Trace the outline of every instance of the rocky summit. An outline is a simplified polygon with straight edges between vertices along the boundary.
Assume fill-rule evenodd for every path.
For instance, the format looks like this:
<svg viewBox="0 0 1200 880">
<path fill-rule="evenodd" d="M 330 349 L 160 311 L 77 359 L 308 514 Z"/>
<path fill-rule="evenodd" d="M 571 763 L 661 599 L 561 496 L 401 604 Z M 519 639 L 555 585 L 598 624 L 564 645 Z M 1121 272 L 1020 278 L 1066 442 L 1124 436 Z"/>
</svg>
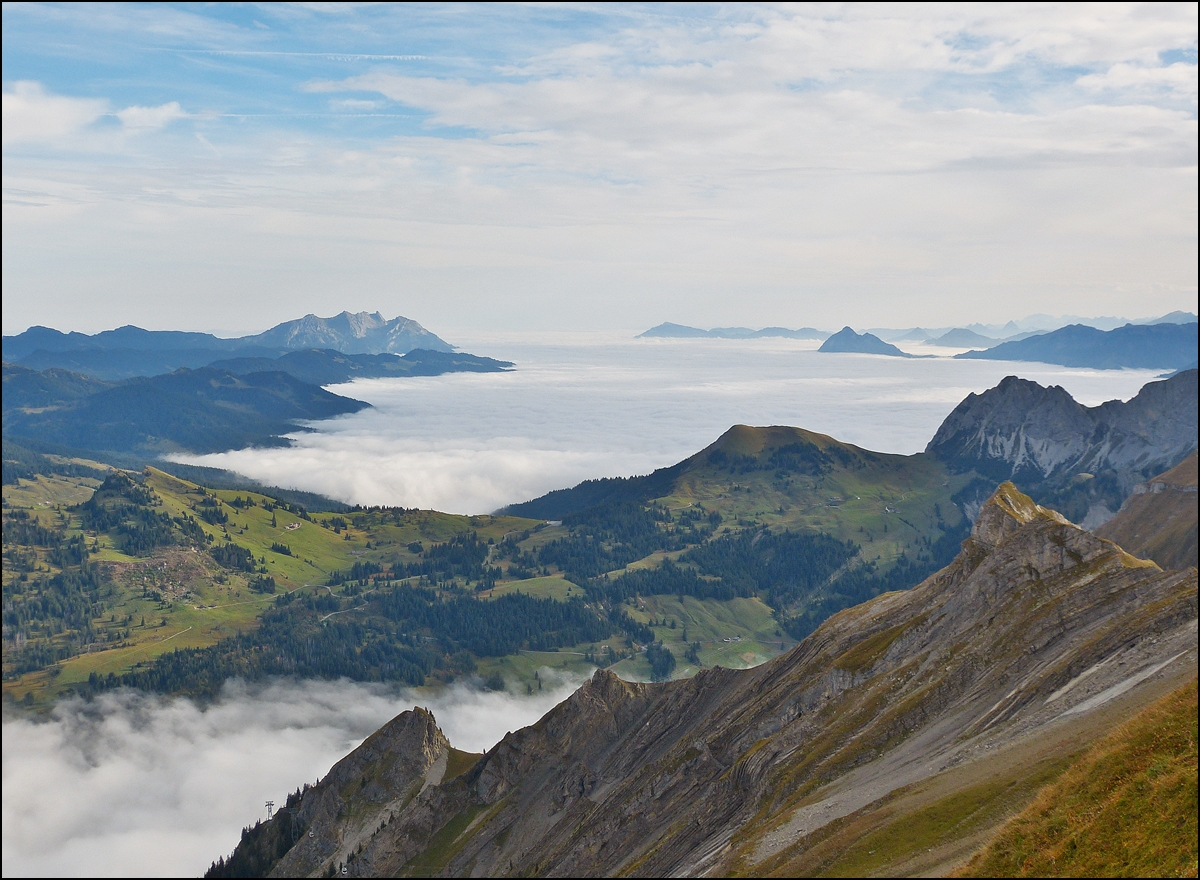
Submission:
<svg viewBox="0 0 1200 880">
<path fill-rule="evenodd" d="M 1089 528 L 1110 519 L 1135 485 L 1181 462 L 1197 445 L 1197 371 L 1193 369 L 1147 385 L 1129 402 L 1114 400 L 1092 408 L 1079 404 L 1060 386 L 1047 387 L 1011 375 L 983 394 L 969 394 L 946 418 L 926 449 L 958 471 L 974 470 L 993 481 L 1012 479 L 1039 497 L 1075 515 Z"/>
<path fill-rule="evenodd" d="M 790 652 L 751 670 L 706 669 L 691 679 L 658 684 L 628 683 L 603 670 L 533 726 L 511 733 L 482 757 L 453 752 L 425 711 L 405 712 L 338 764 L 320 784 L 295 796 L 274 820 L 247 831 L 234 856 L 213 866 L 211 876 L 231 876 L 250 863 L 274 876 L 681 876 L 741 873 L 795 876 L 819 870 L 842 834 L 864 835 L 863 827 L 894 828 L 901 845 L 876 868 L 892 872 L 947 871 L 971 854 L 1015 804 L 1061 752 L 1077 749 L 1174 686 L 1196 677 L 1197 571 L 1166 571 L 1069 522 L 1005 483 L 984 504 L 955 561 L 911 590 L 889 593 L 835 615 Z M 932 809 L 943 818 L 965 799 L 998 807 L 973 809 L 946 839 L 924 846 Z"/>
</svg>

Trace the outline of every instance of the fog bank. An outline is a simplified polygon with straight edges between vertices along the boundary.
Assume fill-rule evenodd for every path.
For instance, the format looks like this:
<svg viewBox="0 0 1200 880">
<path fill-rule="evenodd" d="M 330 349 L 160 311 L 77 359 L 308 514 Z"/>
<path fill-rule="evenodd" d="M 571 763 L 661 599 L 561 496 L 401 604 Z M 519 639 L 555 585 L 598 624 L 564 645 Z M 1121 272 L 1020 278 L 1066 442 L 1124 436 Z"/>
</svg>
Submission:
<svg viewBox="0 0 1200 880">
<path fill-rule="evenodd" d="M 531 697 L 480 691 L 457 685 L 434 694 L 340 681 L 277 681 L 257 687 L 228 682 L 217 701 L 203 708 L 187 698 L 163 698 L 127 690 L 106 694 L 90 702 L 74 699 L 58 704 L 46 721 L 6 717 L 3 724 L 3 875 L 8 876 L 199 876 L 216 857 L 231 853 L 243 827 L 265 816 L 264 801 L 283 802 L 288 792 L 325 774 L 333 764 L 389 719 L 417 704 L 429 708 L 454 746 L 469 751 L 483 751 L 511 731 L 533 723 L 581 683 L 549 668 L 541 673 L 549 688 Z"/>
<path fill-rule="evenodd" d="M 373 409 L 315 424 L 316 432 L 296 435 L 292 448 L 249 449 L 204 456 L 180 456 L 179 460 L 235 470 L 269 484 L 315 491 L 352 503 L 397 505 L 462 513 L 484 513 L 592 478 L 644 474 L 697 453 L 734 424 L 798 426 L 876 451 L 905 454 L 922 451 L 948 413 L 968 394 L 982 392 L 1012 373 L 1045 385 L 1060 384 L 1086 406 L 1135 395 L 1156 371 L 1074 369 L 1046 364 L 818 353 L 815 342 L 787 340 L 654 339 L 622 340 L 580 334 L 537 342 L 517 337 L 466 340 L 467 351 L 517 362 L 514 372 L 357 381 L 331 390 L 372 403 Z"/>
</svg>

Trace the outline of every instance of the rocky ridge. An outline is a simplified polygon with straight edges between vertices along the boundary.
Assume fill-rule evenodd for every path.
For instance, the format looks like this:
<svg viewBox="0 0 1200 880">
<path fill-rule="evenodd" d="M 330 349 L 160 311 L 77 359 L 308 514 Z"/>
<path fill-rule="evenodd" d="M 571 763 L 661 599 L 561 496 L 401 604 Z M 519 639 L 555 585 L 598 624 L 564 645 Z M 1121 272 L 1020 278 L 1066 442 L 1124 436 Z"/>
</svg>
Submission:
<svg viewBox="0 0 1200 880">
<path fill-rule="evenodd" d="M 907 788 L 987 763 L 998 748 L 1046 737 L 1091 714 L 1137 699 L 1157 682 L 1196 674 L 1196 571 L 1167 572 L 1082 529 L 1004 483 L 983 507 L 957 560 L 910 591 L 888 594 L 834 616 L 788 654 L 750 670 L 705 669 L 693 679 L 654 685 L 624 682 L 604 670 L 531 727 L 511 733 L 462 775 L 425 787 L 410 799 L 394 797 L 365 824 L 337 820 L 314 828 L 311 847 L 322 858 L 299 861 L 289 851 L 273 870 L 274 877 L 342 870 L 348 875 L 492 876 L 695 875 L 786 870 L 844 817 L 863 815 Z M 305 793 L 298 808 L 335 816 L 364 810 L 349 781 Z M 353 766 L 372 779 L 381 760 L 364 755 Z"/>
<path fill-rule="evenodd" d="M 346 311 L 330 318 L 321 318 L 311 313 L 299 319 L 282 323 L 260 334 L 240 339 L 239 344 L 293 351 L 309 349 L 332 349 L 347 354 L 370 354 L 391 353 L 403 355 L 417 348 L 445 352 L 453 351 L 453 347 L 415 321 L 401 316 L 391 320 L 385 319 L 381 313 L 352 313 Z"/>
<path fill-rule="evenodd" d="M 1064 506 L 1087 527 L 1096 527 L 1111 517 L 1136 484 L 1177 464 L 1197 448 L 1197 371 L 1189 370 L 1166 380 L 1147 383 L 1129 402 L 1111 401 L 1092 408 L 1078 404 L 1062 386 L 1047 387 L 1011 375 L 991 390 L 967 396 L 944 421 L 926 448 L 957 471 L 974 470 L 993 481 L 1012 480 L 1047 502 Z"/>
</svg>

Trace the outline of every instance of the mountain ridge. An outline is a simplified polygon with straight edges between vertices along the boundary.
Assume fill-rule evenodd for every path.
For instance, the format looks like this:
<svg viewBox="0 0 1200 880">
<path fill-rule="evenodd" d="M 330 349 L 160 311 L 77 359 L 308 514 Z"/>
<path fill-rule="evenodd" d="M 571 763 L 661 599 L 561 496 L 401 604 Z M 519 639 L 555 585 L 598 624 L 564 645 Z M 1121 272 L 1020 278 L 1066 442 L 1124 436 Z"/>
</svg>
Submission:
<svg viewBox="0 0 1200 880">
<path fill-rule="evenodd" d="M 60 352 L 80 349 L 158 351 L 182 349 L 233 351 L 249 347 L 283 351 L 317 348 L 331 348 L 347 353 L 404 353 L 418 347 L 439 351 L 454 351 L 451 346 L 413 320 L 402 316 L 389 320 L 377 311 L 373 313 L 344 311 L 327 319 L 310 313 L 301 318 L 282 322 L 260 333 L 238 337 L 218 337 L 210 333 L 187 331 L 153 331 L 129 325 L 88 335 L 73 330 L 66 333 L 39 325 L 12 336 L 4 336 L 2 341 L 6 360 L 17 361 L 39 351 Z"/>
<path fill-rule="evenodd" d="M 328 870 L 354 876 L 463 875 L 678 876 L 785 869 L 834 820 L 885 803 L 893 791 L 967 767 L 986 765 L 998 748 L 1039 742 L 1121 698 L 1125 707 L 1144 704 L 1153 689 L 1139 683 L 1194 677 L 1197 572 L 1164 572 L 1083 530 L 1004 483 L 986 503 L 956 561 L 909 591 L 884 595 L 834 616 L 792 651 L 750 670 L 706 669 L 691 679 L 661 684 L 630 684 L 603 670 L 534 725 L 509 734 L 456 779 L 426 787 L 396 812 L 375 813 L 376 831 L 341 862 L 327 859 L 275 864 L 272 876 L 318 875 Z M 323 827 L 314 836 L 337 837 L 337 828 Z"/>
<path fill-rule="evenodd" d="M 1070 506 L 1067 513 L 1089 525 L 1098 525 L 1118 508 L 1136 484 L 1175 465 L 1197 447 L 1197 372 L 1191 369 L 1165 380 L 1148 382 L 1129 402 L 1109 401 L 1093 408 L 1080 405 L 1060 386 L 1047 387 L 1011 375 L 981 394 L 969 394 L 946 418 L 925 449 L 958 471 L 973 470 L 994 481 L 1013 479 L 1053 503 Z"/>
<path fill-rule="evenodd" d="M 55 374 L 61 381 L 49 387 L 42 373 L 4 363 L 4 436 L 99 453 L 155 455 L 172 451 L 217 452 L 249 445 L 283 445 L 280 435 L 299 430 L 296 420 L 316 420 L 359 411 L 369 404 L 332 393 L 280 371 L 239 375 L 206 367 L 150 377 L 138 377 L 118 383 L 100 383 L 78 374 L 56 399 L 47 388 L 64 386 L 62 370 Z M 73 393 L 80 385 L 92 389 L 85 394 Z"/>
<path fill-rule="evenodd" d="M 1105 332 L 1079 323 L 1021 340 L 1005 342 L 982 351 L 970 351 L 954 356 L 960 359 L 982 359 L 1044 362 L 1072 367 L 1088 367 L 1102 369 L 1137 368 L 1162 369 L 1177 369 L 1194 363 L 1197 358 L 1197 325 L 1194 321 L 1189 323 L 1129 324 Z"/>
</svg>

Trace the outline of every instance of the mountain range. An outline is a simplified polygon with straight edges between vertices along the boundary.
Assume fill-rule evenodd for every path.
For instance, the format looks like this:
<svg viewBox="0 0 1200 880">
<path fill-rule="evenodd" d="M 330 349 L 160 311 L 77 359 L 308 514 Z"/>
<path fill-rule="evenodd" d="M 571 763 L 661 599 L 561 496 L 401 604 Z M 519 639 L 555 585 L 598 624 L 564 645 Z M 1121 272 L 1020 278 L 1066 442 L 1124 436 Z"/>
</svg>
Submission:
<svg viewBox="0 0 1200 880">
<path fill-rule="evenodd" d="M 992 482 L 1012 479 L 1043 502 L 1056 505 L 1091 528 L 1108 519 L 1138 483 L 1178 463 L 1196 448 L 1197 416 L 1197 371 L 1192 369 L 1166 380 L 1149 383 L 1129 402 L 1111 401 L 1091 408 L 1080 405 L 1060 386 L 1045 387 L 1012 375 L 982 394 L 969 394 L 943 422 L 926 449 L 958 472 L 974 471 Z"/>
<path fill-rule="evenodd" d="M 1045 362 L 1067 366 L 1106 369 L 1130 368 L 1179 369 L 1194 365 L 1197 360 L 1197 322 L 1144 325 L 1129 324 L 1106 332 L 1082 325 L 1072 325 L 1043 334 L 1016 341 L 1005 342 L 983 351 L 970 351 L 954 356 L 963 359 L 979 359 Z"/>
<path fill-rule="evenodd" d="M 33 327 L 20 334 L 3 338 L 4 361 L 35 369 L 62 368 L 106 379 L 122 379 L 140 375 L 158 375 L 183 367 L 195 369 L 237 353 L 240 357 L 275 358 L 288 352 L 314 349 L 333 350 L 346 354 L 405 354 L 416 349 L 446 353 L 453 352 L 455 348 L 411 319 L 403 317 L 387 320 L 378 312 L 343 313 L 327 319 L 312 315 L 280 324 L 260 334 L 226 339 L 205 333 L 173 331 L 148 331 L 131 325 L 90 335 L 75 332 L 65 333 L 45 327 Z"/>
<path fill-rule="evenodd" d="M 508 734 L 482 756 L 455 751 L 428 711 L 405 711 L 340 762 L 316 785 L 297 791 L 271 820 L 247 830 L 231 858 L 214 863 L 207 876 L 680 876 L 746 874 L 806 877 L 815 873 L 941 873 L 963 862 L 1045 783 L 1059 777 L 1083 745 L 1095 742 L 1162 696 L 1196 679 L 1197 570 L 1165 571 L 1088 532 L 1003 483 L 980 509 L 969 539 L 951 564 L 908 591 L 886 594 L 836 615 L 790 652 L 750 670 L 706 669 L 690 679 L 659 684 L 631 683 L 603 670 L 534 725 Z M 1152 808 L 1138 811 L 1168 850 L 1152 864 L 1172 870 L 1177 858 L 1194 861 L 1194 827 Z M 1159 725 L 1158 767 L 1188 766 L 1186 730 L 1172 741 Z M 1096 814 L 1082 824 L 1077 843 L 1113 846 Z M 1144 777 L 1114 776 L 1115 786 L 1152 784 L 1153 774 Z"/>
<path fill-rule="evenodd" d="M 737 339 L 767 338 L 771 337 L 782 338 L 823 340 L 831 334 L 826 332 L 807 327 L 794 330 L 780 327 L 769 327 L 758 330 L 742 327 L 721 327 L 705 330 L 688 326 L 665 322 L 639 334 L 637 338 L 714 338 Z"/>
</svg>

